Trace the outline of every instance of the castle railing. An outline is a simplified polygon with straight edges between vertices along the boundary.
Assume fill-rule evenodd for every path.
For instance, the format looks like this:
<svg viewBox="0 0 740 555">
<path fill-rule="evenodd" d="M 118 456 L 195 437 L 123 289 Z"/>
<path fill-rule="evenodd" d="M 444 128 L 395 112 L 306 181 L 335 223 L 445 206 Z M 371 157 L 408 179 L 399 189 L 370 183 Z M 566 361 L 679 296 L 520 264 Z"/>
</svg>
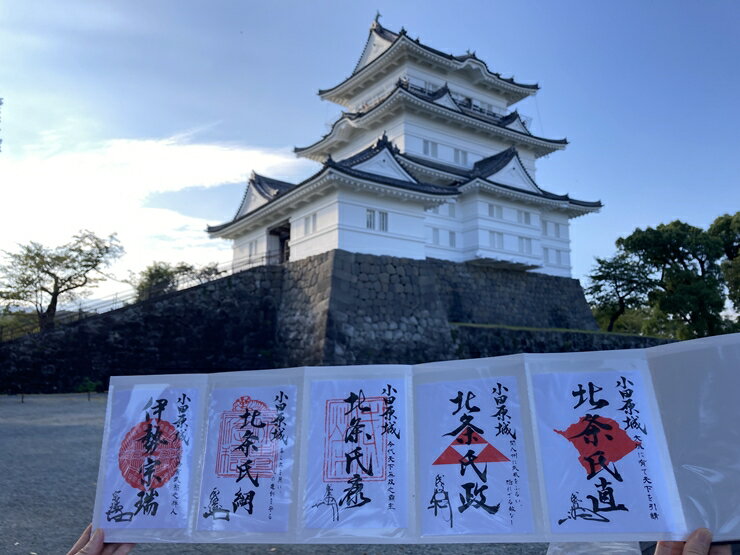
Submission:
<svg viewBox="0 0 740 555">
<path fill-rule="evenodd" d="M 138 291 L 132 286 L 127 290 L 94 299 L 82 299 L 73 304 L 69 303 L 61 304 L 54 319 L 54 326 L 67 324 L 80 321 L 90 317 L 122 308 L 143 301 L 190 288 L 218 279 L 239 273 L 259 266 L 280 265 L 287 261 L 281 253 L 275 252 L 257 256 L 245 257 L 205 267 L 205 271 L 196 272 L 190 275 L 176 275 L 171 281 L 151 284 L 149 288 Z M 0 324 L 0 342 L 8 341 L 32 333 L 40 332 L 35 312 L 25 312 L 27 321 L 5 325 Z"/>
</svg>

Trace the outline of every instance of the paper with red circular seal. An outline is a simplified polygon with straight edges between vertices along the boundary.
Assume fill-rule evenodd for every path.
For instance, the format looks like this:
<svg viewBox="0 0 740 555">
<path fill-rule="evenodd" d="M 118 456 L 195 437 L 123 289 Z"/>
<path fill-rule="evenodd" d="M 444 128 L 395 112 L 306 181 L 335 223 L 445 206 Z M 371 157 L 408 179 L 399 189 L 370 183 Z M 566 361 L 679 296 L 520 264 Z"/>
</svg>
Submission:
<svg viewBox="0 0 740 555">
<path fill-rule="evenodd" d="M 110 531 L 122 529 L 186 529 L 188 521 L 188 510 L 191 500 L 190 482 L 195 456 L 194 447 L 197 442 L 198 416 L 201 391 L 190 384 L 186 386 L 170 385 L 166 387 L 139 385 L 132 389 L 119 386 L 112 388 L 110 416 L 107 422 L 109 438 L 104 456 L 105 472 L 100 481 L 103 487 L 99 508 L 98 524 Z M 143 441 L 150 424 L 159 435 L 152 453 L 147 453 Z M 159 399 L 168 401 L 159 419 L 154 411 L 154 406 Z M 147 485 L 144 473 L 146 464 L 152 465 L 154 469 Z M 146 506 L 137 507 L 137 503 L 144 505 L 142 494 L 148 498 Z M 130 537 L 114 536 L 122 542 Z M 156 503 L 156 513 L 151 503 Z"/>
<path fill-rule="evenodd" d="M 166 420 L 156 421 L 150 420 L 141 422 L 132 427 L 121 442 L 118 455 L 118 462 L 121 473 L 125 480 L 131 487 L 141 490 L 159 488 L 165 485 L 176 473 L 180 465 L 182 453 L 182 443 L 174 426 Z M 161 435 L 155 449 L 150 454 L 146 451 L 143 439 L 149 426 L 154 426 Z M 145 482 L 142 470 L 147 461 L 155 461 L 156 469 L 148 486 Z"/>
</svg>

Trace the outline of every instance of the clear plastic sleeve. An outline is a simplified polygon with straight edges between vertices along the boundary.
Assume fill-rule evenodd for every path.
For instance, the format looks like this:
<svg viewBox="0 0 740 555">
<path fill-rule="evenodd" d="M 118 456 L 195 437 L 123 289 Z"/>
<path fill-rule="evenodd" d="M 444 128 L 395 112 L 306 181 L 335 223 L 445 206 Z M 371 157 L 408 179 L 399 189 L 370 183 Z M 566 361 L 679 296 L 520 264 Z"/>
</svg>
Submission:
<svg viewBox="0 0 740 555">
<path fill-rule="evenodd" d="M 93 525 L 105 529 L 107 539 L 114 542 L 373 543 L 552 542 L 551 553 L 589 552 L 593 543 L 680 540 L 698 526 L 712 529 L 716 541 L 740 540 L 740 442 L 734 425 L 739 419 L 740 333 L 641 350 L 523 355 L 417 365 L 302 368 L 212 374 L 117 377 L 111 379 Z"/>
</svg>

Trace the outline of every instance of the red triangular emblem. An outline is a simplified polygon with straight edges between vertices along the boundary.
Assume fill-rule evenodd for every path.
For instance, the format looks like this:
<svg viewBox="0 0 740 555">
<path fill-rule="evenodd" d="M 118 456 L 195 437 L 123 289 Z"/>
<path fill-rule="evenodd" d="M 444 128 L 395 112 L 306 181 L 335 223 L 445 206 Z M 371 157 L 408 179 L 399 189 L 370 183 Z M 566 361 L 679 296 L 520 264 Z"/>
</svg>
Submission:
<svg viewBox="0 0 740 555">
<path fill-rule="evenodd" d="M 469 427 L 456 438 L 452 442 L 436 460 L 432 463 L 433 465 L 450 464 L 460 464 L 465 455 L 456 449 L 467 448 L 472 445 L 484 445 L 483 449 L 479 452 L 475 459 L 475 463 L 501 462 L 506 462 L 510 460 L 494 447 L 479 434 L 475 433 Z"/>
<path fill-rule="evenodd" d="M 450 446 L 432 463 L 433 465 L 446 464 L 459 464 L 462 458 L 461 454 L 454 449 Z"/>
<path fill-rule="evenodd" d="M 507 462 L 510 460 L 494 447 L 489 443 L 478 456 L 475 461 L 476 463 L 499 462 Z"/>
<path fill-rule="evenodd" d="M 487 444 L 488 442 L 478 434 L 469 426 L 461 432 L 453 442 L 452 445 L 468 445 Z"/>
</svg>

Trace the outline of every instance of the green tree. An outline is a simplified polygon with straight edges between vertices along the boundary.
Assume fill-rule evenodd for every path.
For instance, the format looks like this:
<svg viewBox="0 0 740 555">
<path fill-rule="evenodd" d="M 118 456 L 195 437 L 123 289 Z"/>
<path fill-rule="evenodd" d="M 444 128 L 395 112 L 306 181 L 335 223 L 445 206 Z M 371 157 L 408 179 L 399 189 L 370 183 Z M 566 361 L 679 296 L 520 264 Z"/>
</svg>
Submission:
<svg viewBox="0 0 740 555">
<path fill-rule="evenodd" d="M 617 246 L 626 252 L 637 256 L 646 267 L 659 275 L 659 286 L 650 293 L 649 298 L 659 311 L 672 318 L 676 318 L 687 324 L 684 332 L 687 337 L 702 337 L 723 332 L 723 322 L 720 314 L 724 306 L 724 295 L 721 275 L 718 263 L 723 254 L 722 243 L 718 238 L 701 229 L 679 221 L 675 221 L 668 224 L 660 224 L 656 228 L 636 229 L 629 237 L 617 239 Z"/>
<path fill-rule="evenodd" d="M 606 330 L 610 332 L 614 330 L 616 322 L 628 310 L 646 305 L 649 293 L 658 285 L 651 275 L 651 269 L 642 264 L 636 257 L 625 252 L 621 251 L 611 258 L 596 258 L 597 264 L 588 277 L 589 283 L 586 292 L 590 299 L 592 306 L 598 314 L 604 315 L 608 320 Z"/>
<path fill-rule="evenodd" d="M 42 331 L 53 328 L 59 303 L 71 301 L 84 295 L 92 287 L 107 277 L 102 271 L 123 254 L 124 250 L 114 234 L 106 238 L 99 237 L 90 231 L 82 230 L 69 243 L 53 248 L 49 248 L 35 242 L 19 245 L 19 252 L 4 252 L 6 264 L 0 266 L 0 299 L 7 306 L 32 306 L 38 318 L 39 327 Z"/>
<path fill-rule="evenodd" d="M 728 296 L 737 311 L 740 311 L 740 255 L 740 212 L 737 212 L 733 215 L 726 214 L 717 218 L 711 225 L 708 230 L 709 234 L 721 241 L 725 257 L 721 264 L 721 268 L 725 283 L 728 290 Z"/>
<path fill-rule="evenodd" d="M 215 278 L 223 272 L 219 270 L 216 263 L 212 263 L 199 268 L 193 265 L 183 262 L 173 265 L 166 262 L 155 261 L 136 276 L 131 277 L 130 283 L 134 286 L 137 301 L 141 301 L 175 291 L 183 285 L 204 283 Z"/>
</svg>

